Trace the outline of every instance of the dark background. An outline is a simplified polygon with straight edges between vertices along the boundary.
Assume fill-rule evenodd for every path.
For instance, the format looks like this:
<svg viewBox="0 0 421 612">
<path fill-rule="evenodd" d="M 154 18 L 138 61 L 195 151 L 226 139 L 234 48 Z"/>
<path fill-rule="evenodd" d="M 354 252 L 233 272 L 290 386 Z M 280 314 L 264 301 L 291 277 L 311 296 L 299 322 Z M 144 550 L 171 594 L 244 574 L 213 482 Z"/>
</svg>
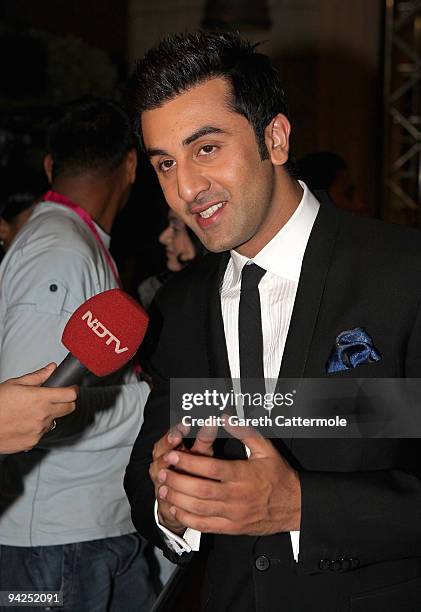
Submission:
<svg viewBox="0 0 421 612">
<path fill-rule="evenodd" d="M 112 0 L 0 0 L 0 192 L 24 181 L 24 173 L 38 173 L 42 161 L 44 130 L 52 109 L 59 103 L 87 93 L 113 95 L 121 89 L 133 63 L 147 48 L 169 32 L 198 29 L 204 25 L 238 29 L 253 40 L 264 41 L 263 47 L 279 68 L 289 102 L 293 127 L 293 152 L 297 158 L 314 151 L 327 150 L 340 154 L 346 161 L 363 197 L 364 208 L 360 213 L 370 216 L 386 216 L 387 203 L 384 196 L 384 149 L 385 115 L 384 111 L 385 27 L 386 2 L 382 0 L 272 0 L 266 4 L 260 0 Z M 165 224 L 166 208 L 150 167 L 143 160 L 139 168 L 139 178 L 127 208 L 118 220 L 113 231 L 112 252 L 117 259 L 127 286 L 132 291 L 140 280 L 164 267 L 164 257 L 156 237 Z"/>
</svg>

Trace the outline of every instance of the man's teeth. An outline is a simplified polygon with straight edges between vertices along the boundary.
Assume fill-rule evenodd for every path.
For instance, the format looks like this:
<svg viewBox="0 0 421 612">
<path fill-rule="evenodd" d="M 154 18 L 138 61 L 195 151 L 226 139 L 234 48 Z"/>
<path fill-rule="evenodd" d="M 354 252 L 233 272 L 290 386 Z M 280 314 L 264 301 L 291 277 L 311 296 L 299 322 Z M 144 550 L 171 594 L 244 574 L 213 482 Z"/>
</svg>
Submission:
<svg viewBox="0 0 421 612">
<path fill-rule="evenodd" d="M 202 218 L 208 218 L 214 214 L 217 210 L 223 206 L 224 202 L 220 202 L 220 203 L 214 205 L 205 210 L 200 213 L 199 213 Z"/>
</svg>

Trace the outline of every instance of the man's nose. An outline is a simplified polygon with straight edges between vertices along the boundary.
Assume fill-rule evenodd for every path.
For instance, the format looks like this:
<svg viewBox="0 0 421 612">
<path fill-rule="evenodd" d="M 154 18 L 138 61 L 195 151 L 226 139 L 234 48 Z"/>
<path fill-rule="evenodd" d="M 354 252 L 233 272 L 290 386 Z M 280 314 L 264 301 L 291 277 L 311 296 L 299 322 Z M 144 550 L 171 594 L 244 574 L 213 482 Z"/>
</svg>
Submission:
<svg viewBox="0 0 421 612">
<path fill-rule="evenodd" d="M 198 167 L 193 163 L 185 163 L 181 165 L 179 164 L 177 168 L 178 196 L 184 201 L 188 203 L 194 202 L 201 192 L 205 192 L 209 190 L 211 182 L 205 175 L 202 168 Z"/>
<path fill-rule="evenodd" d="M 172 230 L 171 226 L 167 226 L 161 233 L 158 238 L 159 242 L 164 245 L 168 245 L 171 241 L 172 237 Z"/>
</svg>

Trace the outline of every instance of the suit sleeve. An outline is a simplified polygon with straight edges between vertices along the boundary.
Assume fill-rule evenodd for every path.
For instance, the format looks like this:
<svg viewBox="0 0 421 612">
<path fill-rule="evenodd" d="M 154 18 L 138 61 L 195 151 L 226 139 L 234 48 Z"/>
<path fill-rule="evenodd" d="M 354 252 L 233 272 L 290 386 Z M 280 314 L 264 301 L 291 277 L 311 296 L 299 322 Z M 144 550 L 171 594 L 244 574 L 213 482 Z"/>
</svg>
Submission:
<svg viewBox="0 0 421 612">
<path fill-rule="evenodd" d="M 312 573 L 329 570 L 333 564 L 345 560 L 344 568 L 351 569 L 355 567 L 421 555 L 421 440 L 416 438 L 401 440 L 364 440 L 365 444 L 377 445 L 380 451 L 394 449 L 396 469 L 342 473 L 304 471 L 300 473 L 302 492 L 302 509 L 299 562 L 297 568 L 299 572 Z M 419 310 L 406 347 L 405 376 L 409 378 L 419 378 L 421 369 L 421 314 Z"/>
<path fill-rule="evenodd" d="M 163 335 L 164 320 L 158 298 L 151 307 L 148 331 L 143 344 L 141 356 L 142 364 L 152 376 L 153 387 L 145 407 L 144 420 L 141 431 L 134 445 L 129 463 L 127 467 L 124 482 L 124 486 L 131 506 L 132 520 L 137 530 L 148 540 L 163 550 L 165 556 L 174 563 L 183 565 L 189 561 L 192 553 L 184 553 L 180 555 L 167 546 L 164 535 L 157 525 L 154 517 L 155 493 L 153 484 L 149 474 L 149 467 L 151 463 L 154 444 L 170 429 L 170 389 L 169 356 L 171 352 L 170 347 L 160 342 Z M 171 334 L 166 334 L 167 338 L 171 338 Z"/>
</svg>

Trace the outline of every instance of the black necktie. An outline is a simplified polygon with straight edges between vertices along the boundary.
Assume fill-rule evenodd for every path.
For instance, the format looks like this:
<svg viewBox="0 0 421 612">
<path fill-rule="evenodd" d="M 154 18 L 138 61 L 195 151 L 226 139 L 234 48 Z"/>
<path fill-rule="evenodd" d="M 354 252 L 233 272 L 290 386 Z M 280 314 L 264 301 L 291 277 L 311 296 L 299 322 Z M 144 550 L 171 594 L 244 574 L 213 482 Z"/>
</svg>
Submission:
<svg viewBox="0 0 421 612">
<path fill-rule="evenodd" d="M 239 344 L 240 366 L 241 389 L 243 393 L 248 392 L 264 392 L 263 341 L 260 301 L 258 286 L 261 279 L 266 271 L 255 264 L 250 264 L 243 267 L 241 283 L 241 290 L 239 308 Z M 255 378 L 260 379 L 263 383 L 252 389 L 244 379 Z"/>
</svg>

